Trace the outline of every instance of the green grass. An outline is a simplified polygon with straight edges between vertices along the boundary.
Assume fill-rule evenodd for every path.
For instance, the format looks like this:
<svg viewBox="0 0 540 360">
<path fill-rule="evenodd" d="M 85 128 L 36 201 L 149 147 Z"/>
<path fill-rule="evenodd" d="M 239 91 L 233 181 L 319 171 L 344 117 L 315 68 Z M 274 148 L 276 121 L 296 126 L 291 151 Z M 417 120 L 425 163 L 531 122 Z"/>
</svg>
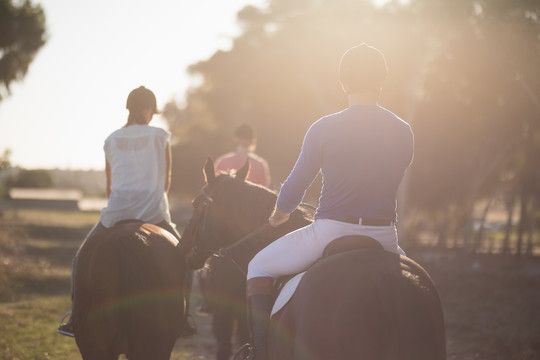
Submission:
<svg viewBox="0 0 540 360">
<path fill-rule="evenodd" d="M 0 303 L 0 310 L 0 353 L 0 359 L 82 359 L 79 352 L 74 339 L 60 335 L 55 331 L 63 314 L 71 306 L 69 296 L 42 296 L 13 303 Z"/>
<path fill-rule="evenodd" d="M 4 360 L 27 359 L 40 360 L 51 359 L 80 360 L 81 356 L 74 339 L 69 337 L 59 335 L 56 331 L 59 322 L 65 312 L 71 305 L 68 294 L 61 296 L 42 296 L 13 303 L 0 303 L 0 353 L 0 359 Z M 172 355 L 171 360 L 193 360 L 201 358 L 192 354 L 193 346 L 189 345 L 193 340 L 182 340 L 184 346 L 176 348 Z M 124 355 L 119 359 L 125 359 Z"/>
<path fill-rule="evenodd" d="M 71 305 L 68 294 L 55 296 L 39 296 L 21 301 L 4 303 L 0 303 L 0 354 L 0 360 L 24 360 L 28 359 L 37 360 L 48 359 L 63 360 L 82 359 L 74 338 L 59 335 L 56 331 L 59 321 Z M 212 349 L 211 339 L 193 339 L 180 339 L 171 356 L 171 360 L 202 360 L 201 356 L 194 354 L 202 345 Z M 206 325 L 209 328 L 209 318 Z M 122 355 L 119 359 L 126 359 Z"/>
<path fill-rule="evenodd" d="M 51 211 L 18 209 L 3 212 L 0 221 L 0 301 L 11 301 L 22 300 L 37 294 L 48 296 L 56 295 L 69 292 L 69 279 L 72 259 L 85 236 L 98 219 L 100 214 L 94 213 L 85 213 L 73 211 Z"/>
<path fill-rule="evenodd" d="M 18 225 L 34 225 L 57 226 L 66 227 L 91 226 L 99 220 L 99 212 L 64 211 L 58 210 L 24 209 L 10 209 L 2 212 L 2 220 Z"/>
<path fill-rule="evenodd" d="M 0 359 L 82 359 L 74 339 L 59 335 L 56 331 L 59 322 L 64 313 L 71 308 L 69 286 L 71 262 L 75 252 L 89 230 L 98 219 L 99 214 L 78 212 L 17 209 L 2 212 L 0 220 L 0 335 Z"/>
</svg>

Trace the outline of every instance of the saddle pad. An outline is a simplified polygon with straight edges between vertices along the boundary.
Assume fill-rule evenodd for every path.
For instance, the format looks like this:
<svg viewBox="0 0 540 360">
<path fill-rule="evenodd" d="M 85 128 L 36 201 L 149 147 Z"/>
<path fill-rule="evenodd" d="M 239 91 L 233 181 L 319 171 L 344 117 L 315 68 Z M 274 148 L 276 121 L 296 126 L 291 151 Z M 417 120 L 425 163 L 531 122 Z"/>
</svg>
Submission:
<svg viewBox="0 0 540 360">
<path fill-rule="evenodd" d="M 284 285 L 282 289 L 278 295 L 276 300 L 274 303 L 271 314 L 272 316 L 278 312 L 290 300 L 296 289 L 305 272 L 302 272 L 293 277 Z"/>
</svg>

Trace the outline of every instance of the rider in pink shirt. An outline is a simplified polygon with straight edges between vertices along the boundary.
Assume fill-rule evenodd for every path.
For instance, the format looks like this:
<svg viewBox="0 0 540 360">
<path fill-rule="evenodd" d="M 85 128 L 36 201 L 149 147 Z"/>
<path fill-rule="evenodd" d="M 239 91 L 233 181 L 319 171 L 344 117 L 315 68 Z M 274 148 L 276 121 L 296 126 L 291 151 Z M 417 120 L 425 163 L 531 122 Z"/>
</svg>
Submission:
<svg viewBox="0 0 540 360">
<path fill-rule="evenodd" d="M 269 167 L 267 161 L 263 158 L 254 153 L 256 146 L 256 135 L 254 129 L 250 126 L 246 124 L 242 124 L 235 129 L 234 136 L 236 144 L 236 149 L 219 157 L 215 162 L 215 171 L 228 173 L 240 169 L 245 163 L 249 156 L 250 162 L 250 169 L 247 180 L 253 183 L 267 187 L 269 186 L 271 181 Z M 199 311 L 206 312 L 210 311 L 209 303 L 206 298 L 208 290 L 212 285 L 215 280 L 214 276 L 214 272 L 209 270 L 214 267 L 212 257 L 200 273 L 199 271 L 199 282 L 205 303 L 201 307 Z"/>
<path fill-rule="evenodd" d="M 254 153 L 256 146 L 256 137 L 254 129 L 250 126 L 246 124 L 238 126 L 234 134 L 236 141 L 236 147 L 235 151 L 227 153 L 219 157 L 215 163 L 215 168 L 216 172 L 220 171 L 225 172 L 236 171 L 244 165 L 249 156 L 250 161 L 250 170 L 247 179 L 248 181 L 268 187 L 270 184 L 270 173 L 268 164 L 266 160 Z"/>
</svg>

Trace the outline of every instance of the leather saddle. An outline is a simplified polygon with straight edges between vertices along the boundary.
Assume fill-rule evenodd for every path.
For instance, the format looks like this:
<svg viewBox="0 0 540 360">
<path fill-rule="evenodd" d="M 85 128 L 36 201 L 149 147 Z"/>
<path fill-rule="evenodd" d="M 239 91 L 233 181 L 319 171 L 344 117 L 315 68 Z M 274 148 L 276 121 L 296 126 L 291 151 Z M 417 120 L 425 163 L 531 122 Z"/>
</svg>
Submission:
<svg viewBox="0 0 540 360">
<path fill-rule="evenodd" d="M 348 235 L 336 239 L 330 242 L 326 247 L 323 253 L 322 258 L 349 251 L 364 249 L 377 249 L 383 251 L 384 249 L 380 243 L 371 237 L 359 235 Z M 276 297 L 272 313 L 272 315 L 278 312 L 288 301 L 294 293 L 305 271 L 299 274 L 295 274 L 278 278 L 274 284 L 274 293 Z"/>
<path fill-rule="evenodd" d="M 323 253 L 323 257 L 329 256 L 343 252 L 355 250 L 371 248 L 384 250 L 383 249 L 382 245 L 376 240 L 370 237 L 361 235 L 348 235 L 336 239 L 329 243 L 326 247 Z"/>
</svg>

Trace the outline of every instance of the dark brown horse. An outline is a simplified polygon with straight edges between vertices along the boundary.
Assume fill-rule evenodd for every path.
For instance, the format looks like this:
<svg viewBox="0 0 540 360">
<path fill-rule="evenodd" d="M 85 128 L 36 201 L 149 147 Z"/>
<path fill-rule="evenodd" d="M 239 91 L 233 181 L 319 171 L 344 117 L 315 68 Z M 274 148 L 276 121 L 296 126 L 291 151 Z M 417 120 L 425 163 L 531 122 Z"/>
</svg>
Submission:
<svg viewBox="0 0 540 360">
<path fill-rule="evenodd" d="M 365 359 L 374 360 L 440 360 L 446 358 L 444 322 L 441 302 L 432 280 L 422 267 L 408 258 L 373 247 L 338 253 L 321 258 L 306 273 L 291 300 L 272 318 L 268 341 L 269 357 L 273 360 Z M 215 175 L 210 159 L 205 166 L 206 185 L 201 194 L 194 201 L 194 213 L 184 233 L 192 244 L 194 252 L 189 261 L 192 267 L 202 266 L 204 260 L 218 249 L 245 270 L 252 257 L 266 245 L 293 229 L 307 225 L 310 221 L 305 212 L 298 210 L 294 212 L 288 222 L 277 228 L 267 228 L 259 234 L 242 243 L 235 242 L 265 225 L 276 201 L 275 193 L 245 181 L 248 165 L 240 170 L 235 177 L 227 175 Z"/>
<path fill-rule="evenodd" d="M 164 360 L 169 359 L 176 340 L 179 336 L 184 324 L 184 302 L 183 297 L 184 275 L 184 261 L 178 241 L 173 235 L 154 225 L 133 222 L 118 225 L 103 231 L 85 241 L 79 250 L 75 267 L 73 318 L 76 342 L 84 360 L 116 360 L 121 353 L 131 360 L 144 359 Z"/>
</svg>

